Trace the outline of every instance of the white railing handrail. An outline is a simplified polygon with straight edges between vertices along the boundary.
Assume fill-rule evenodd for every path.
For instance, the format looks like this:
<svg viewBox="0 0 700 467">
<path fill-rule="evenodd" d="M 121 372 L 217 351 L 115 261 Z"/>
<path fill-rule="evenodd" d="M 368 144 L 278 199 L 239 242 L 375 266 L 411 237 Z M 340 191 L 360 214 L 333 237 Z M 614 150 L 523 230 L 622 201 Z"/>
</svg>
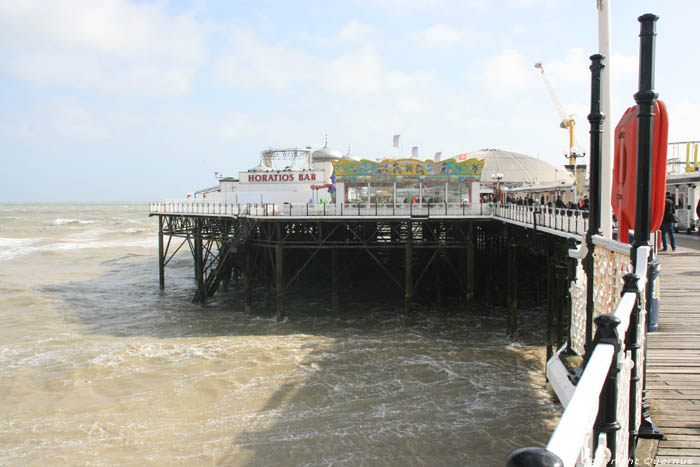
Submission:
<svg viewBox="0 0 700 467">
<path fill-rule="evenodd" d="M 236 216 L 242 215 L 253 216 L 287 216 L 298 217 L 315 216 L 369 217 L 376 216 L 389 217 L 425 216 L 434 217 L 487 217 L 498 218 L 513 224 L 538 229 L 549 233 L 572 236 L 580 240 L 587 226 L 587 211 L 558 208 L 541 205 L 500 204 L 490 203 L 448 203 L 444 202 L 434 203 L 376 203 L 297 203 L 232 203 L 227 200 L 217 201 L 192 199 L 179 201 L 167 201 L 149 204 L 150 214 L 178 214 Z"/>
<path fill-rule="evenodd" d="M 605 343 L 599 343 L 594 349 L 569 402 L 554 432 L 547 445 L 546 449 L 555 454 L 561 459 L 566 467 L 574 466 L 586 444 L 586 437 L 592 432 L 599 407 L 599 398 L 614 356 L 615 346 Z M 635 273 L 639 278 L 636 292 L 626 290 L 613 313 L 620 321 L 616 328 L 618 339 L 621 346 L 629 326 L 632 312 L 636 305 L 637 299 L 637 293 L 644 294 L 646 286 L 647 261 L 650 251 L 648 245 L 637 248 L 637 257 Z M 608 242 L 599 241 L 598 245 L 605 247 L 612 244 Z M 619 393 L 617 397 L 629 397 L 629 393 Z"/>
<path fill-rule="evenodd" d="M 574 466 L 586 442 L 586 436 L 591 433 L 597 415 L 599 403 L 599 396 L 602 389 L 614 355 L 615 347 L 609 344 L 601 344 L 596 347 L 577 385 L 573 395 L 545 449 L 555 454 L 562 460 L 565 466 Z"/>
<path fill-rule="evenodd" d="M 627 243 L 624 243 L 598 235 L 593 235 L 592 237 L 593 245 L 600 246 L 614 252 L 623 254 L 630 258 L 631 250 L 631 245 Z"/>
</svg>

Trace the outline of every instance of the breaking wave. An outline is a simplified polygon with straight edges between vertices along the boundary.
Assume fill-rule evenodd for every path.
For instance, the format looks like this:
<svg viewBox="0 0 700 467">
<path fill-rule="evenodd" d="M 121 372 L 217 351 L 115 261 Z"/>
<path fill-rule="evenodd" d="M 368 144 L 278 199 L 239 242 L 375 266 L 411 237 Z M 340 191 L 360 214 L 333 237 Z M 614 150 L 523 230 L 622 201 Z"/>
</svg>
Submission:
<svg viewBox="0 0 700 467">
<path fill-rule="evenodd" d="M 76 219 L 66 219 L 58 218 L 53 221 L 49 224 L 52 226 L 68 225 L 75 224 L 82 224 L 80 225 L 88 224 L 92 224 L 96 222 L 96 221 Z"/>
</svg>

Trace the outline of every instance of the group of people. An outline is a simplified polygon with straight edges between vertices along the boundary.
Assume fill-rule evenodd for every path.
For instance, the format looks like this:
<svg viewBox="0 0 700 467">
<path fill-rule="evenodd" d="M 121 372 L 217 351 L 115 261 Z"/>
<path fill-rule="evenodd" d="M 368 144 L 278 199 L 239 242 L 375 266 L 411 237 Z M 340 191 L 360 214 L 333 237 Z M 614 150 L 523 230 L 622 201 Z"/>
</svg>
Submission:
<svg viewBox="0 0 700 467">
<path fill-rule="evenodd" d="M 565 203 L 559 195 L 554 202 L 550 201 L 546 201 L 544 195 L 540 197 L 539 204 L 534 197 L 530 195 L 524 197 L 507 194 L 504 200 L 505 204 L 513 204 L 527 206 L 538 206 L 554 207 L 558 209 L 581 210 L 588 210 L 589 206 L 589 201 L 587 196 L 584 197 L 576 203 L 570 201 Z M 495 202 L 496 196 L 490 193 L 481 195 L 481 202 Z"/>
<path fill-rule="evenodd" d="M 662 251 L 668 251 L 667 235 L 671 245 L 672 251 L 676 251 L 676 245 L 674 231 L 674 225 L 679 221 L 677 216 L 674 202 L 670 192 L 666 192 L 664 216 L 661 225 Z M 700 200 L 696 207 L 696 214 L 700 220 Z"/>
</svg>

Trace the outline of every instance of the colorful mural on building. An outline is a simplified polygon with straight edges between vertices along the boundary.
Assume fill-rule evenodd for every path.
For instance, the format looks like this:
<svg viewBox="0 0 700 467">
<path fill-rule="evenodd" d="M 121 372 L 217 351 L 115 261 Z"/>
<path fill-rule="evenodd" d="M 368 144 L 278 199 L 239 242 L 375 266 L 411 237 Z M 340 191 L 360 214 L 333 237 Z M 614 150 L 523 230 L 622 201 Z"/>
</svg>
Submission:
<svg viewBox="0 0 700 467">
<path fill-rule="evenodd" d="M 387 159 L 376 162 L 364 159 L 360 161 L 340 160 L 332 162 L 337 182 L 378 183 L 405 182 L 423 180 L 428 180 L 454 182 L 479 181 L 485 160 L 470 159 L 461 162 L 453 158 L 438 162 L 428 160 L 424 161 L 413 159 Z"/>
</svg>

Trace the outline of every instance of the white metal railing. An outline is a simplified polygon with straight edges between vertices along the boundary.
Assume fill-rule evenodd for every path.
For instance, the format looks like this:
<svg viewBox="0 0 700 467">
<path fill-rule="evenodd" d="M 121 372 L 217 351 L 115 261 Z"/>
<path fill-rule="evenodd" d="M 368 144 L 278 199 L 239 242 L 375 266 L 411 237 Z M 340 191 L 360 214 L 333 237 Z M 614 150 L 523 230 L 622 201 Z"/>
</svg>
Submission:
<svg viewBox="0 0 700 467">
<path fill-rule="evenodd" d="M 531 448 L 515 451 L 536 450 L 545 457 L 552 455 L 566 467 L 581 466 L 602 466 L 613 460 L 616 466 L 629 465 L 630 432 L 637 432 L 641 423 L 641 393 L 643 378 L 641 372 L 642 360 L 646 344 L 644 329 L 646 325 L 643 312 L 647 272 L 647 261 L 650 251 L 650 247 L 641 247 L 636 250 L 636 266 L 634 274 L 638 279 L 634 288 L 626 287 L 611 316 L 603 317 L 603 321 L 597 320 L 598 328 L 592 352 L 586 357 L 585 367 L 559 422 L 545 449 Z M 607 432 L 595 423 L 603 425 L 619 424 L 619 428 Z M 618 250 L 627 248 L 617 245 L 608 245 Z M 607 242 L 598 239 L 598 246 Z M 600 401 L 610 406 L 600 407 Z M 602 322 L 608 327 L 601 331 Z M 610 452 L 609 446 L 614 446 L 614 451 Z M 551 359 L 559 359 L 558 353 Z"/>
<path fill-rule="evenodd" d="M 583 236 L 588 226 L 588 211 L 551 208 L 546 206 L 529 206 L 513 204 L 475 203 L 332 203 L 325 204 L 295 203 L 257 203 L 240 204 L 189 200 L 151 203 L 149 209 L 151 214 L 167 214 L 237 216 L 254 216 L 258 217 L 275 216 L 305 217 L 310 216 L 377 217 L 425 217 L 436 218 L 444 216 L 449 217 L 478 217 L 483 216 L 496 217 L 512 223 L 545 230 Z"/>
<path fill-rule="evenodd" d="M 586 232 L 588 228 L 588 212 L 583 210 L 573 209 L 556 208 L 543 205 L 533 205 L 504 204 L 496 206 L 494 216 L 519 223 L 530 225 L 537 228 L 546 229 L 583 236 Z"/>
<path fill-rule="evenodd" d="M 323 204 L 297 203 L 289 203 L 277 204 L 270 203 L 256 204 L 252 203 L 242 204 L 193 201 L 175 201 L 171 202 L 150 203 L 149 208 L 151 214 L 192 214 L 196 215 L 249 216 L 261 217 L 270 216 L 287 216 L 296 217 L 319 216 L 368 217 L 376 216 L 387 217 L 395 216 L 400 217 L 437 217 L 446 216 L 450 217 L 467 216 L 491 216 L 494 211 L 494 205 L 483 203 L 334 203 Z"/>
</svg>

